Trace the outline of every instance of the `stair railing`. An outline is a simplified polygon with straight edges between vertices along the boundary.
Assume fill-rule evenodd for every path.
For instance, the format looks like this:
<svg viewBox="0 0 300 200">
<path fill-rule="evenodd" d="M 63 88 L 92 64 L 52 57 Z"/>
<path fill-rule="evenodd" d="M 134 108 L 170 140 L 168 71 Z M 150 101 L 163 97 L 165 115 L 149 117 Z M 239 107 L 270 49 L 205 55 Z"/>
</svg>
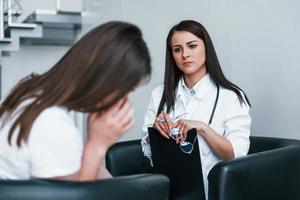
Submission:
<svg viewBox="0 0 300 200">
<path fill-rule="evenodd" d="M 0 40 L 3 40 L 5 36 L 4 35 L 4 4 L 3 0 L 0 0 Z"/>
<path fill-rule="evenodd" d="M 32 29 L 38 26 L 36 24 L 22 23 L 13 22 L 12 4 L 12 1 L 11 0 L 7 0 L 8 8 L 7 13 L 8 17 L 7 21 L 8 27 L 21 28 L 27 28 Z"/>
</svg>

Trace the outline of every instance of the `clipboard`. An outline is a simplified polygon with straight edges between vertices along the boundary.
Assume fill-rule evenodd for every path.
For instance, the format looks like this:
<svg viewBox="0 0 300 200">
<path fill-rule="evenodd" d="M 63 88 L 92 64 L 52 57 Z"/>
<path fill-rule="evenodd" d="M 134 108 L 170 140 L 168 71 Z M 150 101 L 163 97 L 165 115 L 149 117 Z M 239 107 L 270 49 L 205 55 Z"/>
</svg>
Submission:
<svg viewBox="0 0 300 200">
<path fill-rule="evenodd" d="M 195 141 L 194 145 L 193 150 L 190 154 L 184 153 L 180 148 L 179 144 L 176 144 L 176 141 L 171 138 L 167 139 L 160 134 L 155 128 L 149 127 L 148 130 L 151 150 L 152 152 L 152 159 L 154 167 L 154 172 L 157 173 L 166 175 L 170 180 L 170 199 L 192 199 L 205 200 L 205 195 L 201 162 L 198 142 L 196 129 L 192 129 L 188 132 L 186 141 L 193 143 Z"/>
</svg>

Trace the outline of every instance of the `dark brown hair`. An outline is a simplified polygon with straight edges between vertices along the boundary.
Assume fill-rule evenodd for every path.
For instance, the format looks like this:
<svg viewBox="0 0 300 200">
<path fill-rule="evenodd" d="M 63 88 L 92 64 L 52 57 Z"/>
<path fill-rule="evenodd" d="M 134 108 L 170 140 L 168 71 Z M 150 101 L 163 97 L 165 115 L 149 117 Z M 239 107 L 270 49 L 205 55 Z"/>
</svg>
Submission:
<svg viewBox="0 0 300 200">
<path fill-rule="evenodd" d="M 205 47 L 206 59 L 205 63 L 207 71 L 209 75 L 215 83 L 236 93 L 241 103 L 247 103 L 250 107 L 251 105 L 246 95 L 241 88 L 231 82 L 227 80 L 222 70 L 217 57 L 213 44 L 209 35 L 203 25 L 195 21 L 191 20 L 185 20 L 176 25 L 171 28 L 167 37 L 166 43 L 166 59 L 165 64 L 164 87 L 163 93 L 157 113 L 157 117 L 163 109 L 165 104 L 167 108 L 167 113 L 174 109 L 175 99 L 175 95 L 178 83 L 183 74 L 183 73 L 177 66 L 173 57 L 172 52 L 172 46 L 171 41 L 172 37 L 176 31 L 186 31 L 191 33 L 202 40 L 203 40 Z M 245 101 L 241 93 L 241 92 L 244 94 Z"/>
<path fill-rule="evenodd" d="M 27 141 L 33 123 L 40 113 L 48 107 L 56 105 L 65 106 L 68 110 L 72 110 L 84 112 L 100 112 L 108 108 L 114 104 L 142 81 L 150 78 L 151 71 L 150 60 L 148 49 L 143 39 L 140 29 L 134 25 L 123 22 L 108 22 L 93 29 L 80 39 L 50 70 L 41 75 L 31 75 L 26 77 L 16 85 L 1 105 L 0 110 L 0 117 L 2 120 L 2 127 L 13 116 L 20 104 L 26 100 L 31 100 L 22 110 L 12 125 L 9 132 L 8 140 L 10 144 L 12 136 L 15 130 L 19 130 L 17 138 L 17 145 L 20 146 L 22 140 Z M 115 95 L 109 102 L 104 103 L 101 101 L 114 92 Z"/>
</svg>

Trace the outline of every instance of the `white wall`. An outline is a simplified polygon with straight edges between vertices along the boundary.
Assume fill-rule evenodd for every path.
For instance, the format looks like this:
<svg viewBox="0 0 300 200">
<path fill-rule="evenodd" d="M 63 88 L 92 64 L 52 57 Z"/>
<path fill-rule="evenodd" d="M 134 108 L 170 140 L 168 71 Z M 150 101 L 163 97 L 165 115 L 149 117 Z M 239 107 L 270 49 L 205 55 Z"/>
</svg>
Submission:
<svg viewBox="0 0 300 200">
<path fill-rule="evenodd" d="M 22 78 L 28 75 L 33 72 L 38 73 L 42 73 L 49 69 L 49 68 L 55 64 L 61 56 L 69 47 L 63 46 L 26 46 L 22 45 L 20 51 L 16 52 L 12 52 L 10 56 L 6 57 L 2 57 L 2 91 L 4 96 L 6 95 L 13 85 L 14 85 Z"/>
<path fill-rule="evenodd" d="M 231 33 L 231 56 L 232 76 L 234 80 L 245 88 L 251 98 L 253 106 L 252 110 L 253 122 L 253 133 L 262 135 L 282 137 L 296 138 L 300 139 L 299 123 L 300 119 L 300 62 L 299 58 L 300 54 L 300 25 L 299 21 L 300 17 L 300 2 L 296 0 L 288 0 L 284 1 L 278 0 L 253 0 L 251 1 L 233 1 L 232 6 L 231 20 L 230 23 L 232 28 Z"/>
<path fill-rule="evenodd" d="M 152 79 L 150 83 L 137 89 L 130 97 L 135 108 L 136 123 L 133 128 L 122 140 L 139 138 L 143 121 L 143 117 L 148 101 L 151 90 L 163 81 L 165 46 L 165 41 L 169 28 L 183 19 L 194 19 L 203 23 L 208 30 L 212 38 L 222 66 L 227 77 L 246 91 L 253 105 L 251 112 L 253 118 L 252 135 L 259 135 L 292 138 L 300 139 L 298 132 L 298 127 L 300 108 L 300 71 L 298 58 L 300 50 L 300 27 L 299 23 L 300 15 L 299 11 L 300 3 L 296 0 L 255 0 L 249 1 L 227 0 L 220 1 L 214 0 L 191 0 L 187 1 L 177 0 L 153 0 L 149 1 L 135 0 L 90 0 L 86 6 L 87 10 L 93 13 L 85 13 L 83 33 L 97 24 L 110 20 L 125 20 L 136 24 L 141 27 L 151 53 L 153 69 Z M 43 71 L 51 67 L 69 47 L 51 46 L 24 46 L 20 52 L 14 53 L 9 57 L 3 58 L 3 91 L 7 91 L 15 81 L 32 71 Z"/>
</svg>

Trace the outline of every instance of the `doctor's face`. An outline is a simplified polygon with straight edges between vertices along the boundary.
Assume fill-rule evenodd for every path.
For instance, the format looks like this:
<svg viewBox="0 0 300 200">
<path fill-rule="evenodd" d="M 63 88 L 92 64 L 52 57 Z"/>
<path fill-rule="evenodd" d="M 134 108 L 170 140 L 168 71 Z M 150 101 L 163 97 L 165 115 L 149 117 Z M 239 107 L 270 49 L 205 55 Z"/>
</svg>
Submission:
<svg viewBox="0 0 300 200">
<path fill-rule="evenodd" d="M 176 64 L 179 69 L 183 72 L 185 76 L 197 76 L 202 77 L 206 74 L 206 70 L 205 61 L 206 60 L 205 47 L 204 42 L 193 34 L 189 32 L 185 31 L 175 31 L 171 39 L 172 54 Z"/>
</svg>

